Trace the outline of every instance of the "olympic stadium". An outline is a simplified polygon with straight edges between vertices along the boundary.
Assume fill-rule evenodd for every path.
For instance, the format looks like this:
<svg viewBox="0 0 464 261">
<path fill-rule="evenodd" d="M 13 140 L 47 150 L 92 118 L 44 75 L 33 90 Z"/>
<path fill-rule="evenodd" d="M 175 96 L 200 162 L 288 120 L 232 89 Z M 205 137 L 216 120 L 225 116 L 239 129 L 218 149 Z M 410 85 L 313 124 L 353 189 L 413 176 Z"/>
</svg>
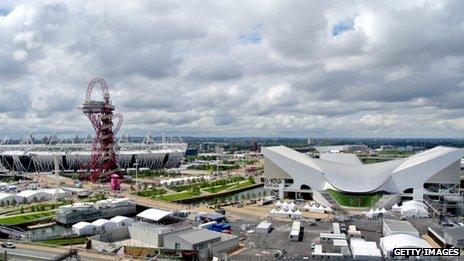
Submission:
<svg viewBox="0 0 464 261">
<path fill-rule="evenodd" d="M 49 172 L 55 169 L 55 161 L 59 164 L 60 170 L 67 171 L 71 171 L 88 170 L 92 158 L 93 144 L 90 142 L 79 142 L 75 143 L 69 140 L 55 141 L 54 143 L 42 144 L 35 144 L 31 140 L 18 144 L 10 144 L 6 143 L 0 144 L 0 162 L 5 169 L 21 172 Z M 118 165 L 120 169 L 135 168 L 137 163 L 139 168 L 145 168 L 155 170 L 157 169 L 178 167 L 183 159 L 187 146 L 181 139 L 167 138 L 161 141 L 155 141 L 149 137 L 139 143 L 118 141 L 115 145 L 118 155 Z"/>
<path fill-rule="evenodd" d="M 396 202 L 403 199 L 447 201 L 451 202 L 460 198 L 459 195 L 462 149 L 441 146 L 430 149 L 406 158 L 368 164 L 363 164 L 356 155 L 347 153 L 321 153 L 318 158 L 311 157 L 284 146 L 263 147 L 265 188 L 272 191 L 281 198 L 304 198 L 318 196 L 324 191 L 331 190 L 353 195 L 359 195 L 379 192 L 396 196 Z"/>
</svg>

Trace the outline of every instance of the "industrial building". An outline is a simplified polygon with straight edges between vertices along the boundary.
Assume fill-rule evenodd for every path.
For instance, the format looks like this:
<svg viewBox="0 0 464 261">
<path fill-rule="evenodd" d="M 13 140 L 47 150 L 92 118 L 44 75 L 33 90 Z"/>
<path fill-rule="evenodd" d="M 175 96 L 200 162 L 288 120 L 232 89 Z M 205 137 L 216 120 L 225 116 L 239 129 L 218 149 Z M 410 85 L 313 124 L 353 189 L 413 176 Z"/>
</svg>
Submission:
<svg viewBox="0 0 464 261">
<path fill-rule="evenodd" d="M 346 193 L 360 194 L 380 192 L 400 195 L 402 199 L 425 200 L 432 203 L 446 202 L 448 207 L 456 209 L 462 209 L 462 197 L 455 197 L 459 195 L 460 171 L 460 164 L 463 153 L 462 149 L 440 146 L 405 158 L 370 164 L 363 164 L 354 154 L 340 153 L 322 153 L 319 158 L 314 158 L 283 146 L 263 147 L 265 188 L 274 192 L 280 197 L 311 198 L 320 191 L 331 189 Z"/>
<path fill-rule="evenodd" d="M 92 248 L 101 251 L 117 251 L 121 248 L 128 247 L 133 248 L 135 247 L 157 249 L 162 248 L 191 254 L 196 256 L 198 260 L 211 260 L 212 256 L 220 257 L 225 253 L 232 251 L 238 247 L 239 241 L 237 236 L 227 234 L 214 231 L 201 227 L 198 222 L 186 220 L 175 216 L 175 213 L 159 209 L 147 209 L 137 215 L 135 222 L 126 227 L 118 227 L 96 236 L 90 238 L 91 242 Z"/>
<path fill-rule="evenodd" d="M 403 234 L 412 236 L 417 237 L 421 236 L 419 232 L 409 221 L 405 220 L 400 220 L 384 219 L 383 222 L 383 226 L 382 228 L 384 237 L 385 236 L 390 236 L 398 234 Z"/>
<path fill-rule="evenodd" d="M 55 221 L 62 224 L 72 224 L 83 221 L 91 221 L 99 219 L 110 218 L 114 217 L 118 215 L 131 215 L 136 213 L 136 204 L 131 200 L 127 198 L 117 198 L 113 199 L 101 200 L 94 203 L 76 203 L 68 205 L 60 206 L 56 212 L 55 217 Z"/>
</svg>

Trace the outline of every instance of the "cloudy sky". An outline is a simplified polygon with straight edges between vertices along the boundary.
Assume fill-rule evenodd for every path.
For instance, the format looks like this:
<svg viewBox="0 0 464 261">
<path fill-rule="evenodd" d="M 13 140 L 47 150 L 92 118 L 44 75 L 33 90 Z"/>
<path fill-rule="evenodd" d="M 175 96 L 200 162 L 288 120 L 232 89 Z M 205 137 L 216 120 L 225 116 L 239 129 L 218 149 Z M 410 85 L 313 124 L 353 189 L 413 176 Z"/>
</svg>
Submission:
<svg viewBox="0 0 464 261">
<path fill-rule="evenodd" d="M 464 137 L 464 5 L 462 1 L 308 1 L 219 1 L 215 0 L 163 1 L 36 1 L 17 1 L 1 0 L 0 5 L 0 136 L 15 136 L 31 132 L 40 135 L 55 131 L 62 136 L 90 132 L 91 128 L 85 117 L 76 108 L 83 102 L 87 84 L 92 77 L 102 76 L 110 86 L 113 102 L 124 115 L 123 133 L 143 136 L 146 132 L 199 136 L 346 137 Z"/>
</svg>

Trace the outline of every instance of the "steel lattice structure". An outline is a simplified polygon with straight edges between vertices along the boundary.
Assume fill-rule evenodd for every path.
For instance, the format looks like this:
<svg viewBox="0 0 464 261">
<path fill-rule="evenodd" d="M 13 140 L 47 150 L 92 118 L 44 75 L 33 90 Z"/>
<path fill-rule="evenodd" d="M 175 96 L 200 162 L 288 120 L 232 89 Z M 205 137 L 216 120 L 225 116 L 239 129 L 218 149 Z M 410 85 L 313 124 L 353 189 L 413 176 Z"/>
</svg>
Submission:
<svg viewBox="0 0 464 261">
<path fill-rule="evenodd" d="M 69 138 L 63 139 L 58 139 L 55 135 L 51 135 L 47 143 L 35 143 L 32 135 L 29 135 L 18 144 L 12 144 L 12 140 L 7 138 L 0 142 L 0 162 L 5 169 L 22 172 L 49 172 L 54 170 L 54 159 L 57 158 L 60 165 L 60 169 L 67 172 L 92 172 L 91 164 L 93 149 L 93 137 L 89 137 L 83 141 L 78 138 L 79 142 Z M 115 145 L 118 149 L 118 164 L 121 169 L 135 168 L 135 162 L 140 168 L 157 169 L 178 167 L 183 159 L 187 146 L 180 138 L 173 138 L 171 137 L 156 141 L 149 135 L 140 143 L 133 142 L 124 135 L 115 141 Z"/>
</svg>

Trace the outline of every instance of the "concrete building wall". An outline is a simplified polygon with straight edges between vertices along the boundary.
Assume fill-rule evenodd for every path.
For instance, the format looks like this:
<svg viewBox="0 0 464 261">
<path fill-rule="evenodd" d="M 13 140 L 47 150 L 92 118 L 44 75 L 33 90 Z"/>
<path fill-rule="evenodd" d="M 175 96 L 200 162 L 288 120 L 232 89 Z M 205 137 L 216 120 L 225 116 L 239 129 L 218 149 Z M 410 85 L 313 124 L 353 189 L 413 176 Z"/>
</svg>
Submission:
<svg viewBox="0 0 464 261">
<path fill-rule="evenodd" d="M 91 239 L 107 243 L 112 243 L 117 241 L 121 241 L 130 238 L 130 234 L 128 228 L 129 227 L 118 227 L 120 228 L 115 228 L 110 230 L 105 233 L 100 234 L 93 237 L 91 237 Z"/>
<path fill-rule="evenodd" d="M 239 238 L 237 237 L 228 237 L 227 239 L 223 239 L 224 241 L 214 244 L 210 246 L 210 250 L 213 257 L 223 258 L 223 253 L 228 253 L 234 250 L 239 247 Z"/>
<path fill-rule="evenodd" d="M 136 225 L 136 223 L 129 227 L 128 228 L 130 234 L 130 238 L 137 240 L 142 241 L 149 245 L 156 246 L 160 246 L 159 237 L 159 235 L 154 232 L 155 231 L 150 230 L 145 227 Z"/>
</svg>

